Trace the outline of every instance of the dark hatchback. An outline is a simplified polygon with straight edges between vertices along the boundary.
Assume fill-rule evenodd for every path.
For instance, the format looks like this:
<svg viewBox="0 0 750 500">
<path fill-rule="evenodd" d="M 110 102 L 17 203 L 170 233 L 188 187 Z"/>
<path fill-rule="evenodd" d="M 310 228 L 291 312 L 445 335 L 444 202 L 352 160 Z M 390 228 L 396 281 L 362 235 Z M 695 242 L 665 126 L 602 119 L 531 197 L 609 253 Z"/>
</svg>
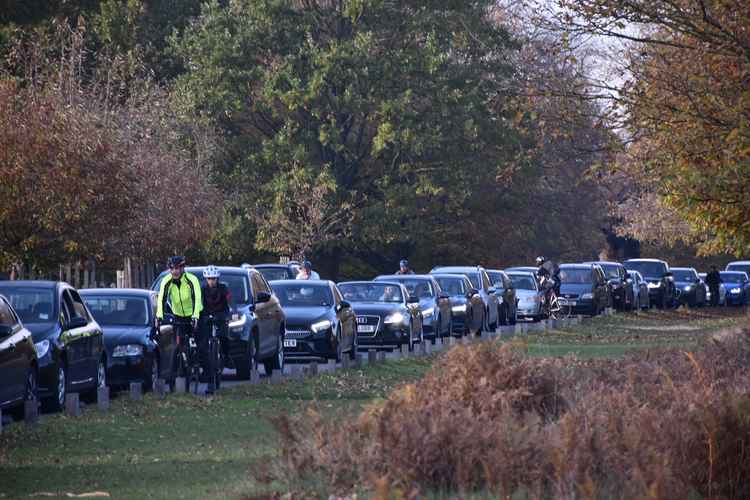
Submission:
<svg viewBox="0 0 750 500">
<path fill-rule="evenodd" d="M 345 301 L 334 283 L 322 280 L 282 280 L 269 283 L 284 309 L 286 320 L 286 331 L 284 341 L 285 352 L 288 358 L 318 358 L 340 360 L 347 352 L 351 360 L 356 357 L 357 345 L 357 328 L 356 317 L 350 303 Z"/>
<path fill-rule="evenodd" d="M 409 294 L 418 298 L 422 316 L 424 337 L 430 339 L 450 336 L 452 332 L 452 314 L 450 296 L 442 290 L 433 275 L 388 275 L 386 276 L 379 276 L 373 281 L 381 281 L 398 282 L 405 286 Z"/>
<path fill-rule="evenodd" d="M 406 288 L 399 282 L 373 282 L 361 281 L 339 283 L 338 287 L 344 299 L 351 304 L 356 314 L 357 328 L 357 343 L 359 348 L 380 348 L 391 349 L 406 345 L 412 350 L 416 342 L 421 342 L 423 338 L 422 314 L 418 299 L 410 296 Z"/>
<path fill-rule="evenodd" d="M 295 279 L 299 271 L 300 267 L 298 263 L 294 262 L 293 263 L 283 264 L 272 264 L 244 265 L 242 267 L 255 269 L 261 273 L 267 282 L 278 280 Z"/>
<path fill-rule="evenodd" d="M 430 271 L 430 275 L 451 274 L 463 274 L 468 277 L 472 285 L 481 298 L 484 306 L 482 328 L 487 331 L 494 331 L 497 326 L 499 321 L 498 312 L 499 301 L 496 295 L 496 289 L 492 287 L 489 278 L 485 269 L 480 266 L 450 266 L 448 267 L 437 267 Z M 478 330 L 474 333 L 478 334 L 482 330 Z"/>
<path fill-rule="evenodd" d="M 236 370 L 239 379 L 249 379 L 251 371 L 262 362 L 267 373 L 274 369 L 279 370 L 283 369 L 284 359 L 284 351 L 283 342 L 285 326 L 284 312 L 277 298 L 273 293 L 268 283 L 259 271 L 252 268 L 230 267 L 219 267 L 220 281 L 227 285 L 231 293 L 234 308 L 228 330 L 228 338 L 222 340 L 225 356 L 225 366 Z M 204 267 L 187 267 L 186 270 L 200 279 L 203 287 L 205 281 L 202 275 Z M 152 290 L 158 290 L 161 279 L 166 275 L 166 271 L 157 278 L 152 286 Z"/>
<path fill-rule="evenodd" d="M 676 304 L 677 293 L 673 278 L 668 265 L 665 261 L 654 259 L 630 259 L 623 262 L 624 267 L 628 270 L 632 270 L 640 272 L 647 284 L 649 291 L 649 296 L 650 302 L 658 307 L 663 308 L 671 307 Z"/>
<path fill-rule="evenodd" d="M 66 283 L 49 281 L 1 281 L 0 293 L 9 300 L 26 328 L 31 331 L 37 352 L 39 373 L 38 382 L 38 391 L 43 403 L 54 411 L 63 408 L 67 392 L 88 393 L 95 394 L 98 387 L 106 385 L 106 370 L 107 362 L 102 331 L 76 290 Z"/>
<path fill-rule="evenodd" d="M 609 292 L 604 273 L 597 264 L 561 264 L 560 269 L 560 295 L 558 299 L 561 306 L 571 306 L 574 314 L 585 314 L 593 316 L 597 315 L 609 305 Z"/>
<path fill-rule="evenodd" d="M 678 303 L 693 307 L 698 307 L 706 305 L 706 286 L 699 276 L 697 272 L 694 268 L 671 268 L 674 282 L 678 292 Z"/>
<path fill-rule="evenodd" d="M 468 335 L 470 332 L 481 330 L 483 317 L 483 303 L 480 296 L 473 291 L 475 291 L 470 281 L 466 275 L 460 274 L 440 274 L 434 276 L 442 290 L 449 295 L 451 304 L 452 318 L 453 323 L 452 328 L 453 335 L 458 336 Z"/>
<path fill-rule="evenodd" d="M 108 378 L 110 386 L 122 386 L 134 382 L 141 382 L 146 390 L 153 389 L 157 379 L 162 378 L 172 387 L 178 374 L 177 343 L 172 325 L 162 325 L 158 334 L 155 326 L 156 292 L 136 289 L 106 289 L 80 289 L 81 296 L 103 330 L 108 362 Z"/>
<path fill-rule="evenodd" d="M 586 264 L 596 264 L 600 266 L 604 272 L 612 293 L 613 306 L 619 310 L 628 311 L 634 309 L 635 299 L 635 292 L 633 282 L 624 266 L 617 262 L 598 261 L 596 262 L 586 262 Z"/>
<path fill-rule="evenodd" d="M 28 400 L 35 400 L 37 396 L 37 383 L 38 373 L 36 352 L 31 332 L 25 328 L 12 306 L 4 297 L 0 296 L 0 410 L 12 410 L 17 418 L 23 414 L 23 403 Z"/>
<path fill-rule="evenodd" d="M 722 281 L 721 286 L 726 290 L 725 301 L 726 305 L 744 305 L 750 303 L 750 282 L 747 273 L 738 271 L 721 271 L 720 276 Z"/>
</svg>

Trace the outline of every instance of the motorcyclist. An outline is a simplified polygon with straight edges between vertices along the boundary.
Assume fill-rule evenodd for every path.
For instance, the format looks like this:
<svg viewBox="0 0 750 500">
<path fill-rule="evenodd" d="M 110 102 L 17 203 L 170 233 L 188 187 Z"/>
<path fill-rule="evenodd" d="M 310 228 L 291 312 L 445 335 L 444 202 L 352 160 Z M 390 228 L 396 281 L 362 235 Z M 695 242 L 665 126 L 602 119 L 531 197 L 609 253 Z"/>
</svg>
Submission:
<svg viewBox="0 0 750 500">
<path fill-rule="evenodd" d="M 312 264 L 309 260 L 305 260 L 299 272 L 296 277 L 296 279 L 301 280 L 319 280 L 320 278 L 317 272 L 313 271 Z"/>
<path fill-rule="evenodd" d="M 406 275 L 415 274 L 413 270 L 411 270 L 409 264 L 408 260 L 404 259 L 402 259 L 399 264 L 399 270 L 394 274 L 399 275 Z"/>
<path fill-rule="evenodd" d="M 200 334 L 198 339 L 199 357 L 204 368 L 204 373 L 207 373 L 207 364 L 208 342 L 213 324 L 217 325 L 222 351 L 224 351 L 224 344 L 221 339 L 227 337 L 229 315 L 231 310 L 232 299 L 231 292 L 226 284 L 219 282 L 220 272 L 216 266 L 210 265 L 203 272 L 203 276 L 206 282 L 201 290 L 203 299 L 199 325 Z M 208 318 L 213 315 L 213 323 Z"/>
</svg>

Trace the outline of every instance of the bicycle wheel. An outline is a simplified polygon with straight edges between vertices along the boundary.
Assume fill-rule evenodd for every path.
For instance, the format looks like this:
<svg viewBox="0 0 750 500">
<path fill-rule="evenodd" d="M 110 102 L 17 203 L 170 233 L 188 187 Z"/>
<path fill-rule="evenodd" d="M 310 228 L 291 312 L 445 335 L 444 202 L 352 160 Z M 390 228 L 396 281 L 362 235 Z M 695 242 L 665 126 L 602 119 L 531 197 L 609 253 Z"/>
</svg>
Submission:
<svg viewBox="0 0 750 500">
<path fill-rule="evenodd" d="M 549 316 L 550 319 L 561 319 L 561 307 L 557 298 L 556 294 L 554 292 L 550 293 Z"/>
</svg>

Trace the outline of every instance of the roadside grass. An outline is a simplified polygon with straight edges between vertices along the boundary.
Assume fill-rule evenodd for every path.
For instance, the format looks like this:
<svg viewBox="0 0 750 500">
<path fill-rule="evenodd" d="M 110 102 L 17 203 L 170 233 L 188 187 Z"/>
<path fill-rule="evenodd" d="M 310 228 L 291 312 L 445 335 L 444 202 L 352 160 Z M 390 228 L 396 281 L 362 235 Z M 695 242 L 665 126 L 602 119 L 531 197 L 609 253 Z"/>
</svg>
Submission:
<svg viewBox="0 0 750 500">
<path fill-rule="evenodd" d="M 282 413 L 305 420 L 310 408 L 330 422 L 356 420 L 364 406 L 387 398 L 397 386 L 422 379 L 431 367 L 436 356 L 388 362 L 359 370 L 339 371 L 300 381 L 291 380 L 279 385 L 242 385 L 224 390 L 216 397 L 208 399 L 176 394 L 161 402 L 148 393 L 143 402 L 131 402 L 125 393 L 113 399 L 110 412 L 100 413 L 93 407 L 86 408 L 82 417 L 73 419 L 58 415 L 45 415 L 33 429 L 16 422 L 0 434 L 0 498 L 33 498 L 33 494 L 64 496 L 68 493 L 106 491 L 114 498 L 243 498 L 247 499 L 278 498 L 280 493 L 297 492 L 293 498 L 327 498 L 334 491 L 325 476 L 300 477 L 278 475 L 282 439 L 271 421 Z M 749 320 L 744 310 L 703 309 L 699 310 L 660 311 L 595 318 L 574 327 L 513 340 L 534 357 L 575 355 L 580 358 L 617 357 L 637 350 L 657 350 L 663 347 L 694 348 L 713 333 L 745 324 Z M 451 493 L 426 493 L 429 498 L 451 498 Z M 464 498 L 494 498 L 478 491 Z"/>
<path fill-rule="evenodd" d="M 113 399 L 110 411 L 101 414 L 95 406 L 85 409 L 81 417 L 74 419 L 59 415 L 47 415 L 32 429 L 18 422 L 4 430 L 0 438 L 0 498 L 25 498 L 51 495 L 64 497 L 66 493 L 107 492 L 114 498 L 134 499 L 151 498 L 238 498 L 251 491 L 257 494 L 277 490 L 282 485 L 257 483 L 253 471 L 262 470 L 278 453 L 278 438 L 269 419 L 281 413 L 300 414 L 313 402 L 322 412 L 355 413 L 365 404 L 386 396 L 398 384 L 417 380 L 429 370 L 431 358 L 394 361 L 360 370 L 339 371 L 300 381 L 290 381 L 277 385 L 242 385 L 223 391 L 219 396 L 209 399 L 183 395 L 171 395 L 163 402 L 147 394 L 142 402 L 131 402 L 125 393 Z"/>
</svg>

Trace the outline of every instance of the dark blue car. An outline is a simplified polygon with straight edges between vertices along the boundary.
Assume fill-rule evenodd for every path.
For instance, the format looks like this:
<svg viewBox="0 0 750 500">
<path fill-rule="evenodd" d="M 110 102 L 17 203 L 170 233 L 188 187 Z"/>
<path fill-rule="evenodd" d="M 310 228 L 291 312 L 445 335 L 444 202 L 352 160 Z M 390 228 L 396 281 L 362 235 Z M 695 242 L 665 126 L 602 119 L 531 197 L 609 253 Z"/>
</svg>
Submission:
<svg viewBox="0 0 750 500">
<path fill-rule="evenodd" d="M 595 264 L 561 264 L 559 276 L 561 282 L 558 300 L 561 306 L 571 307 L 574 314 L 597 315 L 607 306 L 610 300 L 608 296 L 609 292 L 605 275 L 601 267 Z"/>
<path fill-rule="evenodd" d="M 259 363 L 263 363 L 267 374 L 273 370 L 282 370 L 284 363 L 284 349 L 285 317 L 281 306 L 268 283 L 259 271 L 251 268 L 231 267 L 219 267 L 220 281 L 227 285 L 231 293 L 234 308 L 228 330 L 228 339 L 221 339 L 226 355 L 224 359 L 226 367 L 235 369 L 239 379 L 248 379 L 252 370 L 257 368 Z M 202 275 L 204 267 L 186 267 L 186 272 L 190 272 L 200 279 L 203 287 L 205 281 Z M 158 290 L 161 280 L 167 274 L 167 270 L 157 278 L 152 286 L 152 290 Z"/>
<path fill-rule="evenodd" d="M 452 332 L 452 314 L 450 296 L 441 289 L 434 276 L 428 275 L 389 275 L 385 276 L 379 276 L 373 281 L 384 281 L 402 283 L 411 295 L 418 298 L 422 314 L 424 337 L 433 340 L 439 337 L 449 337 Z"/>
<path fill-rule="evenodd" d="M 153 389 L 157 379 L 162 378 L 170 385 L 174 384 L 178 369 L 176 336 L 171 325 L 163 325 L 158 333 L 155 326 L 156 292 L 136 289 L 86 289 L 80 291 L 81 296 L 103 330 L 108 363 L 108 378 L 110 386 L 122 386 L 134 382 L 141 382 L 146 390 Z"/>
<path fill-rule="evenodd" d="M 0 294 L 6 297 L 13 306 L 23 324 L 32 334 L 38 356 L 38 393 L 46 407 L 56 411 L 63 407 L 67 392 L 89 393 L 95 396 L 97 388 L 105 386 L 107 382 L 106 375 L 107 357 L 104 346 L 102 330 L 76 290 L 66 283 L 49 281 L 1 281 Z"/>
<path fill-rule="evenodd" d="M 722 282 L 721 286 L 726 290 L 726 305 L 744 305 L 750 303 L 750 282 L 747 273 L 738 271 L 721 271 L 720 275 Z"/>
</svg>

